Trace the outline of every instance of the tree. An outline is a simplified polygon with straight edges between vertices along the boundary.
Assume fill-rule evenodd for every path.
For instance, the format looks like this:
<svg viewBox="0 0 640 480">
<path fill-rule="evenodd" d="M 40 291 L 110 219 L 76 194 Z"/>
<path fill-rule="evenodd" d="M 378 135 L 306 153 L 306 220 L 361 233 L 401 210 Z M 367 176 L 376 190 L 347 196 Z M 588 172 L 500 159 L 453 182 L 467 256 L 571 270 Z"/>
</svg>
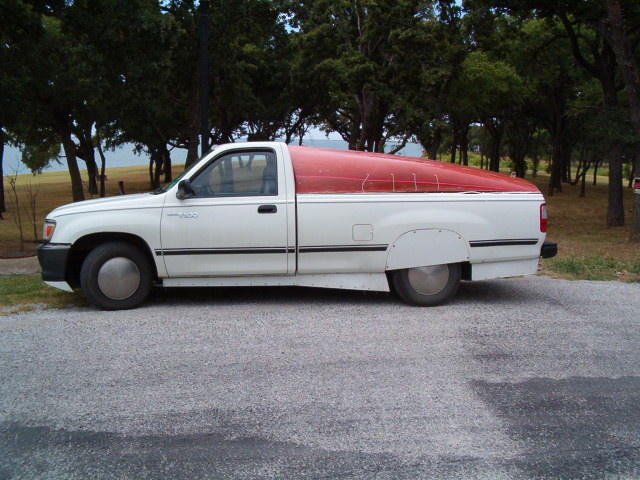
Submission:
<svg viewBox="0 0 640 480">
<path fill-rule="evenodd" d="M 512 66 L 499 60 L 493 62 L 485 52 L 477 51 L 470 54 L 463 63 L 462 71 L 458 80 L 460 85 L 456 91 L 475 94 L 473 99 L 468 99 L 465 103 L 472 105 L 476 115 L 482 122 L 490 138 L 489 159 L 489 168 L 494 171 L 499 171 L 500 153 L 505 127 L 505 123 L 510 111 L 522 103 L 524 92 L 523 81 Z"/>
<path fill-rule="evenodd" d="M 80 174 L 77 162 L 77 149 L 72 139 L 74 105 L 84 109 L 83 88 L 77 87 L 83 68 L 82 57 L 63 31 L 62 24 L 58 16 L 64 8 L 62 4 L 54 3 L 44 6 L 20 0 L 15 0 L 12 5 L 20 26 L 9 31 L 7 45 L 8 55 L 14 58 L 22 58 L 23 68 L 19 70 L 21 87 L 30 95 L 21 97 L 23 101 L 20 106 L 20 136 L 33 138 L 40 133 L 47 136 L 53 131 L 63 143 L 72 183 L 73 200 L 82 200 L 84 196 Z M 81 84 L 86 91 L 92 83 L 87 81 Z"/>
<path fill-rule="evenodd" d="M 557 19 L 563 26 L 570 44 L 575 62 L 585 73 L 598 81 L 602 92 L 601 114 L 604 118 L 613 119 L 623 116 L 618 93 L 621 88 L 617 79 L 618 67 L 613 49 L 607 39 L 610 29 L 603 4 L 598 0 L 586 0 L 579 2 L 566 1 L 556 2 L 540 2 L 533 0 L 503 0 L 489 2 L 495 7 L 506 8 L 522 15 L 535 15 L 540 17 Z M 619 137 L 609 139 L 608 146 L 609 179 L 607 221 L 608 226 L 624 226 L 623 190 L 622 185 L 622 171 L 624 146 Z"/>
<path fill-rule="evenodd" d="M 435 158 L 448 130 L 453 133 L 453 144 L 467 144 L 467 132 L 470 118 L 468 105 L 458 101 L 456 89 L 456 80 L 460 73 L 462 63 L 469 51 L 468 37 L 462 11 L 458 3 L 453 1 L 441 1 L 435 4 L 431 15 L 425 16 L 415 28 L 398 37 L 398 41 L 394 46 L 396 54 L 400 61 L 394 77 L 394 102 L 393 107 L 395 128 L 405 139 L 412 135 L 419 141 L 430 158 Z M 461 147 L 463 160 L 466 154 L 466 147 Z"/>
<path fill-rule="evenodd" d="M 418 43 L 422 39 L 421 31 L 433 21 L 434 15 L 431 3 L 407 0 L 396 1 L 386 0 L 338 1 L 323 0 L 309 3 L 300 2 L 295 10 L 294 26 L 299 29 L 298 35 L 301 54 L 307 61 L 303 68 L 307 68 L 316 78 L 316 84 L 323 92 L 326 101 L 319 106 L 318 113 L 324 129 L 338 132 L 353 150 L 383 151 L 387 140 L 404 132 L 403 117 L 396 114 L 402 107 L 399 94 L 405 85 L 398 81 L 401 76 L 407 42 L 412 43 L 415 52 L 430 46 Z"/>
<path fill-rule="evenodd" d="M 28 126 L 28 122 L 25 116 L 25 104 L 32 102 L 31 96 L 26 84 L 29 73 L 25 60 L 22 56 L 22 47 L 26 38 L 37 37 L 41 32 L 41 27 L 38 20 L 39 9 L 46 8 L 41 5 L 37 8 L 30 8 L 20 0 L 10 0 L 0 3 L 0 63 L 3 67 L 0 72 L 0 220 L 6 209 L 4 186 L 4 148 L 14 137 L 16 133 L 23 133 Z"/>
<path fill-rule="evenodd" d="M 569 180 L 566 174 L 571 157 L 573 137 L 575 126 L 569 113 L 571 102 L 578 96 L 584 76 L 581 71 L 574 68 L 572 52 L 562 26 L 559 22 L 552 19 L 527 18 L 523 21 L 521 30 L 515 34 L 509 43 L 509 62 L 514 65 L 527 86 L 527 93 L 523 106 L 524 110 L 517 113 L 510 122 L 509 143 L 512 157 L 519 157 L 525 153 L 522 148 L 513 148 L 514 144 L 529 143 L 538 127 L 546 128 L 549 133 L 552 145 L 551 158 L 551 171 L 548 194 L 553 195 L 555 191 L 561 191 L 563 181 Z M 516 164 L 522 160 L 515 158 Z"/>
<path fill-rule="evenodd" d="M 137 152 L 144 152 L 149 155 L 149 177 L 152 190 L 159 187 L 163 173 L 165 183 L 172 179 L 170 147 L 190 125 L 188 119 L 190 91 L 183 88 L 191 82 L 184 79 L 184 70 L 176 68 L 177 57 L 181 55 L 177 48 L 185 34 L 173 13 L 162 13 L 156 1 L 137 0 L 126 3 L 108 22 L 109 30 L 94 41 L 104 50 L 103 57 L 109 70 L 116 73 L 110 80 L 111 87 L 109 99 L 104 102 L 106 113 L 104 123 L 99 123 L 96 132 L 108 147 L 129 143 L 133 143 Z M 151 44 L 148 38 L 155 38 Z"/>
<path fill-rule="evenodd" d="M 631 43 L 627 32 L 632 25 L 625 25 L 625 18 L 620 0 L 603 0 L 607 13 L 608 24 L 607 37 L 615 53 L 625 84 L 628 98 L 630 115 L 635 127 L 636 142 L 640 143 L 640 78 L 637 62 L 633 55 Z M 640 195 L 635 195 L 634 214 L 634 220 L 632 226 L 632 239 L 640 242 Z M 632 17 L 631 13 L 635 14 L 635 29 L 638 25 L 640 10 L 636 3 L 626 2 L 627 18 Z M 635 173 L 640 172 L 640 145 L 638 145 L 635 157 Z"/>
</svg>

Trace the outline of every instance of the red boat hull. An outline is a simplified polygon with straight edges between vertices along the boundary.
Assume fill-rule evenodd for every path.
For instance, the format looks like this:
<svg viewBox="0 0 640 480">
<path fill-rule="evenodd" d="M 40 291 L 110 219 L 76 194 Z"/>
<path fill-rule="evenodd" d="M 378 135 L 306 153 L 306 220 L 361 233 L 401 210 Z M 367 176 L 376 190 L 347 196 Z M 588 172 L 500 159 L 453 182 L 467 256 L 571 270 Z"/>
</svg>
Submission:
<svg viewBox="0 0 640 480">
<path fill-rule="evenodd" d="M 346 150 L 338 150 L 321 148 L 289 146 L 296 180 L 296 193 L 310 193 L 433 192 L 539 192 L 538 188 L 528 181 L 489 171 L 447 163 L 402 156 Z"/>
</svg>

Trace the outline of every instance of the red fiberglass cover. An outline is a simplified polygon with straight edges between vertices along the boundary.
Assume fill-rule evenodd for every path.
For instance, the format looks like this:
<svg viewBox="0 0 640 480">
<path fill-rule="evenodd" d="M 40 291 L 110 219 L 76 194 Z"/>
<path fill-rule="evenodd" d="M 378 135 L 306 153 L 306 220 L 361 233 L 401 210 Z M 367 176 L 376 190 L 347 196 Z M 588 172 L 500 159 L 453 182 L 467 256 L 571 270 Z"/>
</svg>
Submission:
<svg viewBox="0 0 640 480">
<path fill-rule="evenodd" d="M 464 192 L 468 191 L 487 192 L 539 192 L 538 188 L 526 180 L 480 169 L 441 162 L 394 155 L 345 150 L 338 150 L 322 148 L 289 146 L 296 182 L 296 193 L 352 193 L 385 192 Z"/>
</svg>

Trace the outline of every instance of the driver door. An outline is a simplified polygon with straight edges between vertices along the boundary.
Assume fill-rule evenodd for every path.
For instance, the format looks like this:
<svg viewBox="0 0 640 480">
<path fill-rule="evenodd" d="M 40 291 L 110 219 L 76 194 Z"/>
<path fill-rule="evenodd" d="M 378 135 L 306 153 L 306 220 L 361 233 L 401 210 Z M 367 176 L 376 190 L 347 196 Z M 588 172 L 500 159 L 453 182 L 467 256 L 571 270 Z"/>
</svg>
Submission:
<svg viewBox="0 0 640 480">
<path fill-rule="evenodd" d="M 224 152 L 202 167 L 190 179 L 194 193 L 191 197 L 182 200 L 171 194 L 166 198 L 161 221 L 161 250 L 156 252 L 163 257 L 170 277 L 287 274 L 287 252 L 294 247 L 287 245 L 287 210 L 282 168 L 278 164 L 274 150 L 261 148 L 230 151 Z"/>
</svg>

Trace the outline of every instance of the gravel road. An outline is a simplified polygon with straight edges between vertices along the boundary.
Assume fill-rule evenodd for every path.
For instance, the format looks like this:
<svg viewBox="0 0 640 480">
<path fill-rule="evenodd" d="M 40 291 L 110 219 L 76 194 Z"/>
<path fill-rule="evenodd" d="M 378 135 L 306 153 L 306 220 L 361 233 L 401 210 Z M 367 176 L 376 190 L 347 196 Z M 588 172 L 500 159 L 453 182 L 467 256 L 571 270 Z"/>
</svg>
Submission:
<svg viewBox="0 0 640 480">
<path fill-rule="evenodd" d="M 389 295 L 291 288 L 160 291 L 140 310 L 102 313 L 89 308 L 39 311 L 0 317 L 0 479 L 300 479 L 304 478 L 419 479 L 640 478 L 640 285 L 607 282 L 572 282 L 534 277 L 464 284 L 453 304 L 426 309 L 405 306 Z"/>
</svg>

